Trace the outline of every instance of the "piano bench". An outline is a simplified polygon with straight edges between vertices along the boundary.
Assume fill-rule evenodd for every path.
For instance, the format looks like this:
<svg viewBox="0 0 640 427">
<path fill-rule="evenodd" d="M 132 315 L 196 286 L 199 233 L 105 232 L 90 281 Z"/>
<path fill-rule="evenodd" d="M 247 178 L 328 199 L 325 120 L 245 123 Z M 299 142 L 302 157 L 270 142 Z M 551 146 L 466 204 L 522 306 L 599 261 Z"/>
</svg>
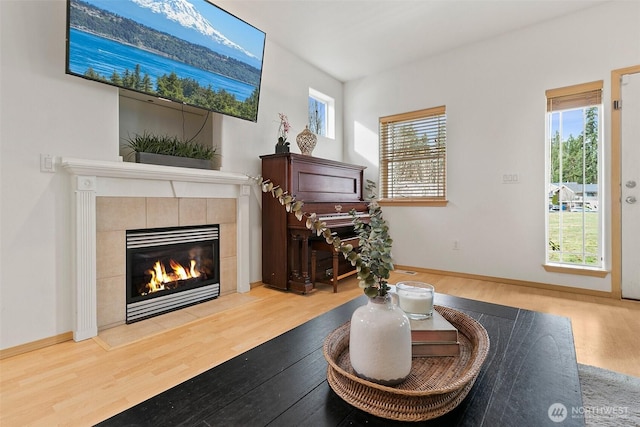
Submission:
<svg viewBox="0 0 640 427">
<path fill-rule="evenodd" d="M 333 292 L 337 294 L 337 285 L 339 280 L 353 275 L 357 273 L 355 267 L 341 275 L 339 270 L 341 257 L 344 261 L 344 257 L 340 251 L 335 249 L 333 245 L 327 243 L 323 240 L 315 240 L 311 242 L 311 281 L 314 286 L 316 281 L 328 283 L 333 286 Z M 317 261 L 317 251 L 324 252 L 330 252 L 332 260 L 332 277 L 327 281 L 316 279 Z M 349 243 L 355 248 L 359 247 L 359 237 L 351 237 L 349 238 L 340 239 L 344 243 Z"/>
</svg>

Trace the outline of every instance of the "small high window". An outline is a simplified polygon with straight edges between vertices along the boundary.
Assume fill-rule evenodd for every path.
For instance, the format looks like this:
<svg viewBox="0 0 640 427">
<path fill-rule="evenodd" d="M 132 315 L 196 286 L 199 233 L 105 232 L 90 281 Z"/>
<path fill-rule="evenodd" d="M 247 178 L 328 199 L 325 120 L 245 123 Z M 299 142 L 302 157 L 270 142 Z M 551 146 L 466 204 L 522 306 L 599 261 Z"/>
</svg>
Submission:
<svg viewBox="0 0 640 427">
<path fill-rule="evenodd" d="M 309 118 L 309 130 L 318 135 L 330 138 L 335 138 L 335 100 L 332 98 L 314 89 L 309 88 L 308 116 Z"/>
</svg>

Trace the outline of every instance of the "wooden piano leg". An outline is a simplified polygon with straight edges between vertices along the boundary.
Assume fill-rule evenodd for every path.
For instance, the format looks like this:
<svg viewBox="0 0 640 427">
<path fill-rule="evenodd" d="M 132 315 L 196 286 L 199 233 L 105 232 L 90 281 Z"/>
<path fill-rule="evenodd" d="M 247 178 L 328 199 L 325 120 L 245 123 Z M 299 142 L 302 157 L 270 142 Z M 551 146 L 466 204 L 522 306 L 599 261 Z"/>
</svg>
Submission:
<svg viewBox="0 0 640 427">
<path fill-rule="evenodd" d="M 339 255 L 341 255 L 338 251 L 334 250 L 332 252 L 333 270 L 332 275 L 333 273 L 332 285 L 333 283 L 333 292 L 337 294 L 337 290 L 339 271 Z"/>
<path fill-rule="evenodd" d="M 302 279 L 305 284 L 308 284 L 310 281 L 308 269 L 309 267 L 309 244 L 308 237 L 305 233 L 302 237 L 301 248 L 301 254 L 300 261 L 301 267 Z"/>
<path fill-rule="evenodd" d="M 311 283 L 315 288 L 316 274 L 317 258 L 317 254 L 316 250 L 311 250 Z"/>
<path fill-rule="evenodd" d="M 298 235 L 292 233 L 289 248 L 289 260 L 290 272 L 289 280 L 297 280 L 300 278 L 299 267 L 299 253 L 300 239 Z"/>
<path fill-rule="evenodd" d="M 288 284 L 289 290 L 300 292 L 304 294 L 313 290 L 313 284 L 310 279 L 309 274 L 309 246 L 308 233 L 304 233 L 292 232 L 290 239 L 290 246 L 289 250 L 290 262 L 290 274 Z"/>
</svg>

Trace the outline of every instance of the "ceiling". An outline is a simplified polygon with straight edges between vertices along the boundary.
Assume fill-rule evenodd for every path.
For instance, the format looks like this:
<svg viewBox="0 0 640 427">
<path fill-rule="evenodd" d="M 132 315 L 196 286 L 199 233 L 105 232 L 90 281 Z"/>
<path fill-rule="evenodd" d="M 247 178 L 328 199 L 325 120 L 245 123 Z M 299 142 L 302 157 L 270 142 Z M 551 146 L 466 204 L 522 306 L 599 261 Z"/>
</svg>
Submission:
<svg viewBox="0 0 640 427">
<path fill-rule="evenodd" d="M 219 6 L 265 32 L 268 39 L 337 79 L 344 82 L 356 79 L 436 54 L 497 36 L 596 5 L 608 0 L 387 0 L 383 1 L 357 0 L 210 0 Z"/>
</svg>

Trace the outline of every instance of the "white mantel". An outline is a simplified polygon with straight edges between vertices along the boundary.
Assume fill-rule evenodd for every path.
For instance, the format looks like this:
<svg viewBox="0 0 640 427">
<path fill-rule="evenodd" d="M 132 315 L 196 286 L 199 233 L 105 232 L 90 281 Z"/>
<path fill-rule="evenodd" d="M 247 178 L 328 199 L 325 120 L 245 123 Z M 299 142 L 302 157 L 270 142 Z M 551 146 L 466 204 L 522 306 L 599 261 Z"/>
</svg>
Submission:
<svg viewBox="0 0 640 427">
<path fill-rule="evenodd" d="M 71 227 L 74 231 L 74 262 L 73 269 L 75 315 L 73 333 L 75 342 L 97 336 L 96 257 L 96 196 L 114 197 L 164 197 L 187 198 L 235 198 L 237 202 L 237 292 L 248 292 L 250 288 L 248 263 L 249 259 L 249 206 L 250 184 L 249 178 L 244 174 L 198 169 L 194 169 L 123 162 L 116 162 L 69 158 L 62 158 L 60 164 L 71 176 L 71 186 L 74 216 Z"/>
</svg>

